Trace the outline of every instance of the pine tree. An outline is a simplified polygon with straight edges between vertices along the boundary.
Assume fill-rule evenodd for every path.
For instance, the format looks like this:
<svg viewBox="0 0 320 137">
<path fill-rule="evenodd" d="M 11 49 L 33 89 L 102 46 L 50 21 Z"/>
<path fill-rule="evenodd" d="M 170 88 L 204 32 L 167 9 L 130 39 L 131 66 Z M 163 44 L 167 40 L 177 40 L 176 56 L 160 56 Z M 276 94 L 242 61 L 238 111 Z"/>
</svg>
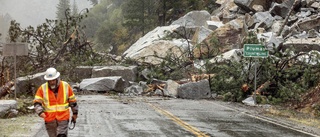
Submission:
<svg viewBox="0 0 320 137">
<path fill-rule="evenodd" d="M 66 13 L 69 8 L 70 11 L 70 0 L 59 0 L 59 4 L 57 5 L 57 9 L 56 16 L 57 14 L 56 18 L 59 20 L 65 20 L 66 18 L 65 12 Z"/>
<path fill-rule="evenodd" d="M 79 12 L 78 9 L 77 5 L 76 0 L 74 0 L 72 8 L 72 14 L 73 16 L 77 16 L 78 12 Z"/>
<path fill-rule="evenodd" d="M 5 42 L 6 36 L 7 38 L 9 28 L 10 26 L 10 22 L 12 19 L 12 18 L 8 13 L 4 15 L 0 15 L 0 42 Z"/>
<path fill-rule="evenodd" d="M 154 0 L 129 0 L 126 4 L 124 10 L 123 14 L 124 14 L 125 21 L 124 25 L 128 27 L 130 29 L 136 29 L 144 35 L 146 32 L 152 29 L 157 25 L 155 21 L 157 16 L 156 13 L 156 1 Z"/>
</svg>

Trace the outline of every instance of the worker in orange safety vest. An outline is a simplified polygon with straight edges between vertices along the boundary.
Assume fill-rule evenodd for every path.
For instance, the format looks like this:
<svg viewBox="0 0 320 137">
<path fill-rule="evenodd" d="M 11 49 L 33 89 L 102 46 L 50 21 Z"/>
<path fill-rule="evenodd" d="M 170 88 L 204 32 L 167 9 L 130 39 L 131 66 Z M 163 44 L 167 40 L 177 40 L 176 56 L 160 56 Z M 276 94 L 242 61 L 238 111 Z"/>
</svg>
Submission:
<svg viewBox="0 0 320 137">
<path fill-rule="evenodd" d="M 60 73 L 54 68 L 48 68 L 45 73 L 44 79 L 48 82 L 41 85 L 36 92 L 34 101 L 33 101 L 36 114 L 43 118 L 45 122 L 45 126 L 49 137 L 67 137 L 68 133 L 69 122 L 70 116 L 70 112 L 69 107 L 71 108 L 72 114 L 72 120 L 75 122 L 77 118 L 78 111 L 78 107 L 75 96 L 70 86 L 67 82 L 60 80 Z"/>
</svg>

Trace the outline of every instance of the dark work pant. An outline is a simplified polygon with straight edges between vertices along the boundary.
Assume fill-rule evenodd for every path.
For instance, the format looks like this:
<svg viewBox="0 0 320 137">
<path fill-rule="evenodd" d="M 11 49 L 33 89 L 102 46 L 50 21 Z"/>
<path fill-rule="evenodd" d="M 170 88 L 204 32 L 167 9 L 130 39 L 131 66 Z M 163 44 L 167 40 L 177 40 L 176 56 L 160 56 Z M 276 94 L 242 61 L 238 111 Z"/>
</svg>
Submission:
<svg viewBox="0 0 320 137">
<path fill-rule="evenodd" d="M 48 134 L 49 136 L 50 137 L 57 137 L 58 135 L 63 137 L 67 137 L 68 131 L 68 126 L 69 122 L 68 120 L 60 121 L 55 120 L 50 122 L 45 122 L 45 126 Z M 64 135 L 66 136 L 63 136 Z"/>
</svg>

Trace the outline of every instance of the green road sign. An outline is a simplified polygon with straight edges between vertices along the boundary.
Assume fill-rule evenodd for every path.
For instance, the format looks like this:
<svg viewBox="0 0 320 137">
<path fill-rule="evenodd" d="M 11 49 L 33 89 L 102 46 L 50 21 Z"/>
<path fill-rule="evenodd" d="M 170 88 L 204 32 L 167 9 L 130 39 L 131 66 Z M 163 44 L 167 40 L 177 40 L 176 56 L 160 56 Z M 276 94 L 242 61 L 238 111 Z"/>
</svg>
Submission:
<svg viewBox="0 0 320 137">
<path fill-rule="evenodd" d="M 269 53 L 268 51 L 263 45 L 259 44 L 245 44 L 244 47 L 244 57 L 268 57 Z"/>
</svg>

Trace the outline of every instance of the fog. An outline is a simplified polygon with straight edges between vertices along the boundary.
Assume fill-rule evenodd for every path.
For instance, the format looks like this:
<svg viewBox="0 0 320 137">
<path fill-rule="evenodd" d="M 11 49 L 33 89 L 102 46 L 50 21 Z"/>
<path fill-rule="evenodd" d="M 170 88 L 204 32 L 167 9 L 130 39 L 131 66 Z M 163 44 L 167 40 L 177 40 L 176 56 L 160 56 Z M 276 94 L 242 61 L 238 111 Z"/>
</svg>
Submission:
<svg viewBox="0 0 320 137">
<path fill-rule="evenodd" d="M 26 27 L 30 25 L 34 27 L 42 23 L 44 23 L 46 18 L 49 19 L 55 19 L 56 17 L 57 5 L 59 2 L 59 0 L 0 0 L 0 15 L 4 15 L 8 13 L 10 15 L 13 20 L 15 20 L 21 24 L 21 27 Z M 89 1 L 87 0 L 75 0 L 79 11 L 85 8 L 88 8 L 92 7 Z M 70 2 L 71 7 L 72 7 L 74 0 L 70 0 L 71 4 Z"/>
</svg>

